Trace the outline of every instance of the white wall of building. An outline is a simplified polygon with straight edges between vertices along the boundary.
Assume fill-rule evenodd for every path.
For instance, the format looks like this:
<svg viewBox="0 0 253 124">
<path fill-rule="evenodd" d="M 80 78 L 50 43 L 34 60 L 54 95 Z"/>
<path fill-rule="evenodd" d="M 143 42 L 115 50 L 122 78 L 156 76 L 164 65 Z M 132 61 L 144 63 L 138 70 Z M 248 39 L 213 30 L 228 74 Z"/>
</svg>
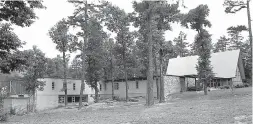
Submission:
<svg viewBox="0 0 253 124">
<path fill-rule="evenodd" d="M 63 87 L 63 79 L 49 78 L 45 78 L 40 80 L 45 81 L 46 85 L 44 86 L 44 90 L 42 91 L 37 91 L 37 95 L 42 95 L 40 94 L 47 95 L 55 95 L 53 94 L 60 95 L 64 95 L 64 91 L 61 91 Z M 67 83 L 68 95 L 74 94 L 72 95 L 80 94 L 81 82 L 81 80 L 79 80 L 67 79 Z M 85 83 L 85 88 L 83 93 L 86 94 L 93 94 L 96 92 L 91 88 L 90 87 L 90 86 Z M 54 82 L 54 89 L 52 89 L 52 82 Z M 74 82 L 76 86 L 75 85 L 75 89 L 74 91 L 73 86 Z"/>
<path fill-rule="evenodd" d="M 63 87 L 63 79 L 53 78 L 43 78 L 45 79 L 40 79 L 41 81 L 45 81 L 45 85 L 43 88 L 45 89 L 42 91 L 37 91 L 37 100 L 36 98 L 37 104 L 37 109 L 40 110 L 52 108 L 56 107 L 59 105 L 58 101 L 58 97 L 59 95 L 63 95 L 65 94 L 64 91 L 61 91 Z M 79 80 L 67 79 L 67 90 L 68 88 L 67 94 L 70 95 L 79 95 L 80 93 L 81 84 L 81 80 Z M 85 88 L 83 93 L 84 95 L 88 95 L 88 102 L 93 102 L 93 98 L 89 98 L 91 97 L 91 94 L 95 94 L 95 92 L 90 86 L 85 83 Z M 73 88 L 73 84 L 75 84 L 75 91 Z M 52 87 L 54 81 L 54 90 Z"/>
<path fill-rule="evenodd" d="M 136 81 L 128 81 L 128 87 L 129 85 L 128 94 L 129 97 L 146 96 L 147 80 L 138 80 L 139 88 L 136 88 Z M 100 92 L 99 93 L 101 97 L 111 98 L 112 90 L 112 84 L 111 82 L 103 83 L 105 82 L 100 82 L 100 83 L 102 87 Z M 114 89 L 114 94 L 115 96 L 119 96 L 121 98 L 125 98 L 126 96 L 126 87 L 125 82 L 114 82 L 114 84 L 118 83 L 119 85 L 119 89 Z M 155 79 L 153 85 L 154 97 L 156 97 L 157 91 Z"/>
</svg>

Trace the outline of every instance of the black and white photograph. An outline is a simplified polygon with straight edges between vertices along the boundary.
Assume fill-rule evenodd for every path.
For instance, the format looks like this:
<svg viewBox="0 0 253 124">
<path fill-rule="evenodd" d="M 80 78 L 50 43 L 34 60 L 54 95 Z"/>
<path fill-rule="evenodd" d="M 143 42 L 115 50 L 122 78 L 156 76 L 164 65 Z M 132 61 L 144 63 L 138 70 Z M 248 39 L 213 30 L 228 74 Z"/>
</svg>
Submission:
<svg viewBox="0 0 253 124">
<path fill-rule="evenodd" d="M 252 42 L 253 0 L 0 0 L 0 123 L 7 124 L 252 124 L 252 97 Z"/>
</svg>

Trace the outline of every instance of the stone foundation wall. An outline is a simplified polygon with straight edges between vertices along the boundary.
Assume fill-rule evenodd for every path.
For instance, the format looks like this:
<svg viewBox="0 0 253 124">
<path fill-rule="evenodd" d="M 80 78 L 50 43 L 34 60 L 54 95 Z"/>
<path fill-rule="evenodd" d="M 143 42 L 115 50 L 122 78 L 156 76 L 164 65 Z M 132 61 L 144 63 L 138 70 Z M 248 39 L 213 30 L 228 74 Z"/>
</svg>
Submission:
<svg viewBox="0 0 253 124">
<path fill-rule="evenodd" d="M 164 76 L 164 88 L 165 98 L 166 98 L 171 94 L 175 93 L 180 92 L 181 89 L 179 77 L 169 76 Z"/>
<path fill-rule="evenodd" d="M 182 86 L 183 90 L 182 88 L 183 92 L 187 91 L 187 87 L 195 87 L 195 79 L 193 78 L 185 78 L 185 82 L 182 82 L 182 85 L 180 82 L 180 78 L 175 76 L 164 76 L 164 87 L 165 97 L 169 97 L 170 94 L 179 93 L 180 93 L 181 88 Z"/>
</svg>

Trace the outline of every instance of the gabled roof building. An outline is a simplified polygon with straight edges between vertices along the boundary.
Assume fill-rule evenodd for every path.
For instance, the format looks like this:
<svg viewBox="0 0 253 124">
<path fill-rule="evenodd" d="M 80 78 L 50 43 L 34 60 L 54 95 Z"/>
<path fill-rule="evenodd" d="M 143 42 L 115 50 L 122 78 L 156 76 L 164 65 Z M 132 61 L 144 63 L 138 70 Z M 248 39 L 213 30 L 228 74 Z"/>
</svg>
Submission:
<svg viewBox="0 0 253 124">
<path fill-rule="evenodd" d="M 229 51 L 214 53 L 212 53 L 210 59 L 212 68 L 214 75 L 214 77 L 211 82 L 209 82 L 208 86 L 211 87 L 215 87 L 227 85 L 233 86 L 242 84 L 245 77 L 243 62 L 240 52 L 240 50 L 231 50 L 233 51 Z M 167 68 L 167 70 L 165 78 L 165 88 L 167 88 L 167 91 L 171 93 L 174 92 L 182 91 L 186 91 L 187 87 L 194 85 L 196 86 L 197 72 L 196 67 L 198 60 L 198 56 L 190 56 L 186 57 L 182 57 L 170 59 Z M 188 78 L 195 79 L 195 81 L 191 81 L 191 82 L 195 82 L 190 84 L 185 80 Z"/>
</svg>

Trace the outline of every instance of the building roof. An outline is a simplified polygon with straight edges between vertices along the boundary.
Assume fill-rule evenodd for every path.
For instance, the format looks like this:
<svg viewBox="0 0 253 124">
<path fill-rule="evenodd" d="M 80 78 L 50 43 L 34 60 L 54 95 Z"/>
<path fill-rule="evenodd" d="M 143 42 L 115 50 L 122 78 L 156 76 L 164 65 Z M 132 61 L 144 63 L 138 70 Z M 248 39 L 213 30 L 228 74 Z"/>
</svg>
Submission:
<svg viewBox="0 0 253 124">
<path fill-rule="evenodd" d="M 241 59 L 240 54 L 240 50 L 233 50 L 231 51 L 227 51 L 223 52 L 213 53 L 211 55 L 210 62 L 211 60 L 211 65 L 213 68 L 213 72 L 215 77 L 224 78 L 231 78 L 236 76 L 236 71 L 239 58 Z M 196 76 L 197 74 L 197 72 L 196 68 L 198 56 L 189 56 L 187 57 L 183 57 L 170 59 L 168 65 L 166 75 L 181 76 Z"/>
</svg>

